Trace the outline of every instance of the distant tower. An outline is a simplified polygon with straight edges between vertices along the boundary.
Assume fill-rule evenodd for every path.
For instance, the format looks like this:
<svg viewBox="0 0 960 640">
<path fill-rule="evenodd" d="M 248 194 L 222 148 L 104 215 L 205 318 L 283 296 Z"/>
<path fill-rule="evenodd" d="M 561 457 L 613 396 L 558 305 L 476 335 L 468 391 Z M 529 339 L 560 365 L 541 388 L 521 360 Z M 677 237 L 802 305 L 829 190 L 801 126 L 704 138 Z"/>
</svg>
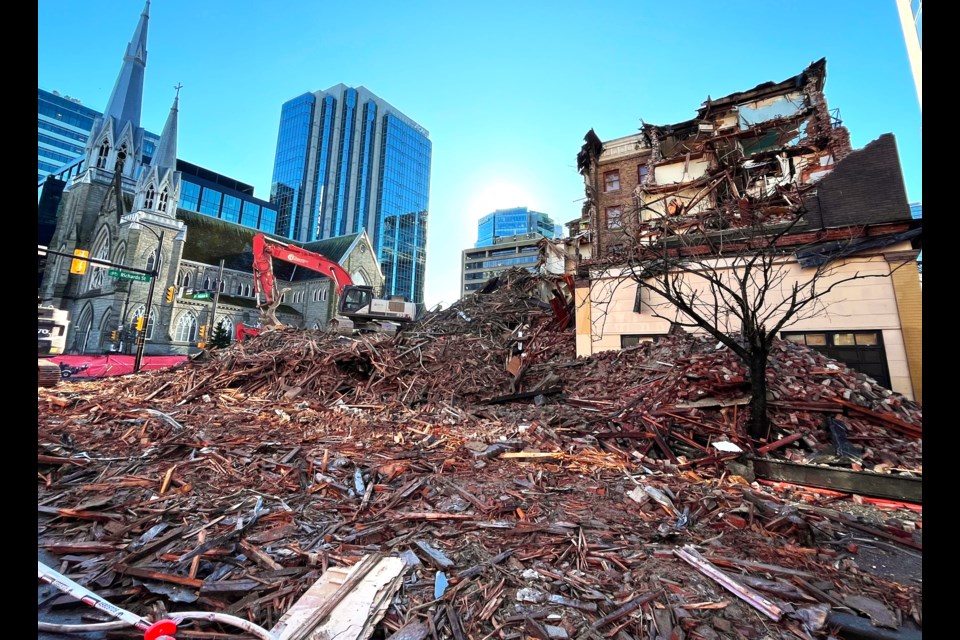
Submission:
<svg viewBox="0 0 960 640">
<path fill-rule="evenodd" d="M 896 0 L 901 24 L 905 39 L 909 59 L 918 97 L 918 101 L 922 111 L 922 44 L 920 35 L 922 16 L 922 0 Z"/>
</svg>

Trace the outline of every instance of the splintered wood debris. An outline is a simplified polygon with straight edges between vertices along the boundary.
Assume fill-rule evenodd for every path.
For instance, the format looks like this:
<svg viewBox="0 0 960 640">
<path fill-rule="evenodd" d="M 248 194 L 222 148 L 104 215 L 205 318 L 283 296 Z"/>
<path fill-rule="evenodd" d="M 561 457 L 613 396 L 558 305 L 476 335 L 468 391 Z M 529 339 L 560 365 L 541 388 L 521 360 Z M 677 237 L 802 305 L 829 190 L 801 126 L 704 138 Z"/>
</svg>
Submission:
<svg viewBox="0 0 960 640">
<path fill-rule="evenodd" d="M 380 638 L 824 638 L 831 632 L 825 610 L 850 614 L 869 601 L 892 613 L 898 626 L 922 625 L 922 590 L 915 579 L 878 576 L 857 564 L 858 550 L 868 545 L 892 553 L 922 554 L 920 512 L 886 501 L 883 512 L 866 498 L 753 481 L 748 467 L 750 454 L 921 478 L 922 412 L 918 405 L 802 345 L 777 343 L 768 372 L 774 432 L 761 444 L 746 437 L 748 382 L 744 368 L 728 350 L 690 335 L 670 335 L 655 343 L 577 360 L 572 329 L 558 330 L 554 313 L 532 293 L 537 281 L 518 281 L 434 315 L 395 336 L 342 337 L 311 331 L 272 331 L 167 371 L 38 389 L 38 545 L 67 576 L 121 607 L 152 618 L 187 609 L 229 613 L 294 636 L 318 610 L 318 591 L 338 593 L 353 569 L 372 558 L 379 563 L 322 615 L 333 637 Z M 62 594 L 40 603 L 40 614 L 83 607 Z M 205 623 L 184 637 L 222 638 L 229 630 Z M 350 597 L 374 604 L 361 615 L 348 614 Z"/>
</svg>

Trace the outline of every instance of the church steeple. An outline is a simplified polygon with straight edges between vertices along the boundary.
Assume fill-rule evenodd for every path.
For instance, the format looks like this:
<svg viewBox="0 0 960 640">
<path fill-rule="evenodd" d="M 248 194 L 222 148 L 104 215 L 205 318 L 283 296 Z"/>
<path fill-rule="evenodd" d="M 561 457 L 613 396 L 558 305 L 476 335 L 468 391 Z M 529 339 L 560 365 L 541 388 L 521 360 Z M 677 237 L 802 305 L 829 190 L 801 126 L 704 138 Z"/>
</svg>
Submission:
<svg viewBox="0 0 960 640">
<path fill-rule="evenodd" d="M 151 163 L 151 167 L 175 169 L 176 165 L 177 142 L 178 126 L 178 107 L 179 97 L 177 95 L 171 108 L 164 126 Z M 177 90 L 179 94 L 179 88 Z"/>
<path fill-rule="evenodd" d="M 131 40 L 126 48 L 121 69 L 102 117 L 96 118 L 87 143 L 86 152 L 86 168 L 96 170 L 88 173 L 85 178 L 103 182 L 113 179 L 114 172 L 119 170 L 123 177 L 131 180 L 136 177 L 141 161 L 144 131 L 140 125 L 147 51 L 146 51 L 150 1 L 147 0 Z"/>
<path fill-rule="evenodd" d="M 175 217 L 181 189 L 181 174 L 176 169 L 179 92 L 180 87 L 177 86 L 177 94 L 172 105 L 150 164 L 142 173 L 138 180 L 134 203 L 135 210 L 171 217 Z"/>
<path fill-rule="evenodd" d="M 150 1 L 147 0 L 131 40 L 128 44 L 123 60 L 122 67 L 105 110 L 105 115 L 113 117 L 122 123 L 131 122 L 134 128 L 138 128 L 140 124 L 144 79 L 147 55 L 146 51 Z"/>
</svg>

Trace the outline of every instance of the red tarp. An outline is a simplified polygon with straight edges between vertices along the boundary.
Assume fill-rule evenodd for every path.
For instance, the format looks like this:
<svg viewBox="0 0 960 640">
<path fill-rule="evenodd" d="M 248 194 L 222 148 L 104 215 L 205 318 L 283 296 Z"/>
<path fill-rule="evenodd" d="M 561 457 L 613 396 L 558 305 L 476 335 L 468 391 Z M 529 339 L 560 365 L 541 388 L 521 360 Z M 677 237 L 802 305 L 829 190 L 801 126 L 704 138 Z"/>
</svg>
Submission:
<svg viewBox="0 0 960 640">
<path fill-rule="evenodd" d="M 130 355 L 66 355 L 53 357 L 48 359 L 59 364 L 65 364 L 73 369 L 77 369 L 76 373 L 69 374 L 68 378 L 92 378 L 128 374 L 133 372 L 135 356 Z M 185 361 L 187 356 L 177 355 L 179 356 L 143 356 L 141 364 L 141 371 L 169 368 Z M 79 370 L 86 366 L 85 370 Z"/>
</svg>

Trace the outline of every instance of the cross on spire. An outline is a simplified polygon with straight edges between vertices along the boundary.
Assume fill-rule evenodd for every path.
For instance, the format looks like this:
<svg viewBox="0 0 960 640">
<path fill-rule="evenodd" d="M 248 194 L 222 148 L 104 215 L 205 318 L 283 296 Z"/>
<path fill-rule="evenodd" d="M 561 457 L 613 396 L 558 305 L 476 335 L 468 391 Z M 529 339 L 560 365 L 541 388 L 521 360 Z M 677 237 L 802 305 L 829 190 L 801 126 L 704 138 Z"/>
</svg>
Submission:
<svg viewBox="0 0 960 640">
<path fill-rule="evenodd" d="M 176 96 L 178 99 L 180 90 L 183 86 L 182 83 L 178 83 L 178 84 L 174 86 L 174 88 L 176 91 Z"/>
</svg>

